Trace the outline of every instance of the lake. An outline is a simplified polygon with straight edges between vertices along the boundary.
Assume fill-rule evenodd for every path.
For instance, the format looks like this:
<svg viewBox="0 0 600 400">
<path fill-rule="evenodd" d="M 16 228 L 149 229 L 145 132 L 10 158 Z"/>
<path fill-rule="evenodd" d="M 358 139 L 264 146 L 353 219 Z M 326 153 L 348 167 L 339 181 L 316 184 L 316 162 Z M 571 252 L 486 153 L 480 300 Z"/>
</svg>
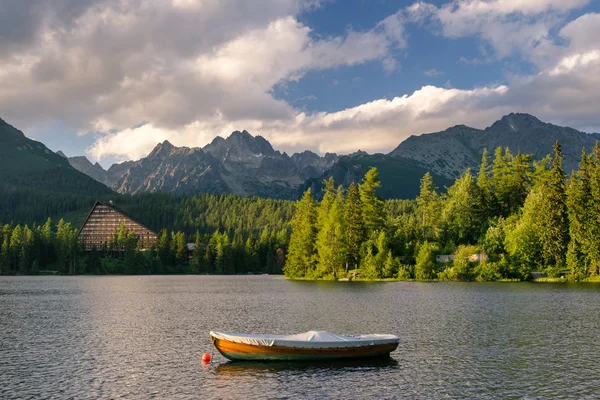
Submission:
<svg viewBox="0 0 600 400">
<path fill-rule="evenodd" d="M 481 283 L 423 283 L 295 282 L 272 276 L 138 276 L 134 277 L 0 277 L 0 399 L 47 398 L 170 398 L 250 399 L 255 398 L 390 398 L 597 398 L 600 394 L 598 387 L 600 336 L 600 285 L 588 284 Z M 265 333 L 296 333 L 316 329 L 339 333 L 389 333 L 401 336 L 402 342 L 389 360 L 318 364 L 306 363 L 232 363 L 215 353 L 211 365 L 201 365 L 202 354 L 212 350 L 208 332 L 214 330 Z"/>
</svg>

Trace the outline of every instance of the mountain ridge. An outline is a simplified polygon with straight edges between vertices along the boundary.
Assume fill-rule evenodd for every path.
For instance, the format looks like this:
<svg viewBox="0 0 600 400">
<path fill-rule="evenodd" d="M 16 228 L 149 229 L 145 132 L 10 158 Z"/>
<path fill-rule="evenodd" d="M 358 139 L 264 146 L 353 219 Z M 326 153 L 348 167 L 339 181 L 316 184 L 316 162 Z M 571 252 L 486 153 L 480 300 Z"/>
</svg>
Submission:
<svg viewBox="0 0 600 400">
<path fill-rule="evenodd" d="M 514 153 L 534 154 L 534 159 L 540 159 L 552 152 L 552 148 L 557 140 L 561 143 L 565 157 L 564 162 L 565 171 L 569 172 L 577 168 L 582 148 L 590 151 L 596 141 L 600 139 L 600 134 L 582 132 L 569 127 L 563 127 L 544 122 L 529 114 L 521 113 L 510 113 L 484 129 L 471 128 L 465 125 L 457 125 L 442 131 L 415 136 L 411 136 L 401 143 L 387 155 L 408 158 L 420 163 L 435 173 L 454 180 L 468 168 L 477 171 L 480 165 L 483 149 L 487 148 L 491 158 L 496 147 L 507 147 Z"/>
<path fill-rule="evenodd" d="M 328 153 L 322 156 L 308 150 L 288 155 L 277 150 L 261 135 L 253 136 L 247 130 L 235 131 L 226 138 L 217 136 L 204 147 L 178 147 L 166 140 L 160 143 L 143 159 L 113 165 L 106 171 L 100 166 L 80 157 L 70 157 L 69 162 L 72 166 L 121 193 L 161 192 L 190 193 L 202 192 L 217 193 L 229 193 L 289 199 L 296 199 L 307 186 L 319 191 L 321 180 L 333 176 L 342 184 L 358 181 L 368 167 L 377 166 L 381 171 L 382 181 L 392 188 L 381 194 L 387 197 L 413 198 L 417 192 L 420 179 L 425 172 L 431 172 L 437 185 L 442 189 L 469 168 L 475 172 L 479 169 L 483 149 L 488 148 L 490 160 L 496 147 L 508 147 L 513 152 L 532 154 L 539 159 L 550 153 L 556 140 L 561 142 L 565 156 L 564 165 L 567 173 L 576 168 L 582 147 L 589 151 L 600 137 L 597 133 L 590 134 L 544 122 L 532 115 L 523 113 L 511 113 L 502 117 L 484 129 L 473 128 L 463 124 L 453 126 L 443 131 L 410 136 L 388 154 L 369 154 L 360 150 L 344 156 Z"/>
</svg>

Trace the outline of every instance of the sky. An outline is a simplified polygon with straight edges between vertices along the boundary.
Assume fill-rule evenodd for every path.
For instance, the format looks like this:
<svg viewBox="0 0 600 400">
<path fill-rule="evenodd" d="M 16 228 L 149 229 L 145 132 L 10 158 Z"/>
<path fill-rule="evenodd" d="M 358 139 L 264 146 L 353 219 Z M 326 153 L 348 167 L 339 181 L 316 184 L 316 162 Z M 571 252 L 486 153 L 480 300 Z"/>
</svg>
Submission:
<svg viewBox="0 0 600 400">
<path fill-rule="evenodd" d="M 157 143 L 167 140 L 178 146 L 203 146 L 219 135 L 225 137 L 237 129 L 267 138 L 276 149 L 290 153 L 307 149 L 320 153 L 389 152 L 409 136 L 438 131 L 460 124 L 483 129 L 510 112 L 528 112 L 545 121 L 589 132 L 600 132 L 600 0 L 231 0 L 3 0 L 0 9 L 0 117 L 29 136 L 71 156 L 84 155 L 108 168 L 112 163 L 146 156 Z"/>
</svg>

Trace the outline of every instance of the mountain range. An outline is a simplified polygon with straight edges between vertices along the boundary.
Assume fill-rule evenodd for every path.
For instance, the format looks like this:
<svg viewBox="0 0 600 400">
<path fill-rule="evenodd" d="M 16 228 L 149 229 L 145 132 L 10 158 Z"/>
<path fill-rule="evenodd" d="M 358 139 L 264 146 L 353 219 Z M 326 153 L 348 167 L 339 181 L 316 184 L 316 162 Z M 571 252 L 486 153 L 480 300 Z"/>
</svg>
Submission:
<svg viewBox="0 0 600 400">
<path fill-rule="evenodd" d="M 319 194 L 323 179 L 333 176 L 337 183 L 345 185 L 358 181 L 370 167 L 378 167 L 383 185 L 379 193 L 385 198 L 414 198 L 418 192 L 420 179 L 427 171 L 431 172 L 438 187 L 444 188 L 468 168 L 476 172 L 480 165 L 483 149 L 488 148 L 491 154 L 497 146 L 533 155 L 537 160 L 550 153 L 556 140 L 560 141 L 565 156 L 564 163 L 566 173 L 577 168 L 582 147 L 589 151 L 600 138 L 600 134 L 588 134 L 571 128 L 545 123 L 528 114 L 508 114 L 485 129 L 477 129 L 462 125 L 452 127 L 444 131 L 410 137 L 388 154 L 370 154 L 360 151 L 347 155 L 326 154 L 321 156 L 308 150 L 291 156 L 274 149 L 264 137 L 252 135 L 246 131 L 236 131 L 226 138 L 218 137 L 204 147 L 177 147 L 166 141 L 158 144 L 149 155 L 139 160 L 112 165 L 108 170 L 82 156 L 66 158 L 62 152 L 54 153 L 40 143 L 27 138 L 20 131 L 0 120 L 0 183 L 7 189 L 39 181 L 39 187 L 60 191 L 85 190 L 89 193 L 111 192 L 108 188 L 126 194 L 149 192 L 178 193 L 229 193 L 287 199 L 296 199 L 308 186 Z"/>
</svg>

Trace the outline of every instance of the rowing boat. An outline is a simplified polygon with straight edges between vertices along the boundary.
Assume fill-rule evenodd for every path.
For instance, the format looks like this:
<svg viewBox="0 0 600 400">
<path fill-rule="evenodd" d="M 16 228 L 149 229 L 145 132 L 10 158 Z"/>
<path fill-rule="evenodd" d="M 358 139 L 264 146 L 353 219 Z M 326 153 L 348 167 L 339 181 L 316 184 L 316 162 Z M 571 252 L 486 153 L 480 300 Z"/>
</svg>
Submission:
<svg viewBox="0 0 600 400">
<path fill-rule="evenodd" d="M 400 340 L 397 336 L 377 334 L 344 336 L 322 331 L 311 331 L 294 335 L 249 334 L 240 334 L 210 331 L 210 335 L 213 345 L 226 358 L 232 360 L 259 360 L 263 361 L 280 360 L 296 361 L 301 360 L 324 360 L 387 356 L 397 348 Z"/>
</svg>

